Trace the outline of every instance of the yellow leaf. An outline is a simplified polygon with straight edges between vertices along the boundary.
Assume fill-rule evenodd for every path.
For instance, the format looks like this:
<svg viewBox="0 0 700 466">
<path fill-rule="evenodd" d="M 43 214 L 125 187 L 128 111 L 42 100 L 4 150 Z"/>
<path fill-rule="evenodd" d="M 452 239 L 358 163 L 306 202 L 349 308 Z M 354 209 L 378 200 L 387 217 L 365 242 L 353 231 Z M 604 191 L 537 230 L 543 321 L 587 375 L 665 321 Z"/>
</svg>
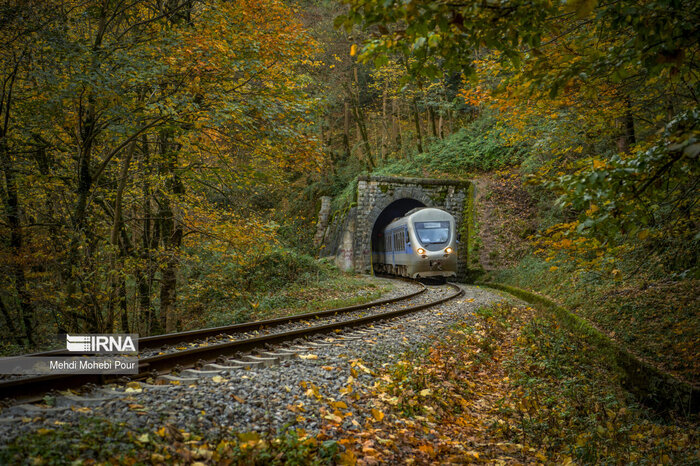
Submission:
<svg viewBox="0 0 700 466">
<path fill-rule="evenodd" d="M 341 423 L 342 422 L 342 418 L 339 416 L 338 415 L 330 413 L 322 417 L 324 417 L 324 418 L 332 421 L 337 423 Z"/>
<path fill-rule="evenodd" d="M 383 420 L 384 416 L 384 414 L 383 412 L 373 408 L 371 411 L 373 416 L 375 420 L 379 422 Z"/>
<path fill-rule="evenodd" d="M 593 168 L 596 170 L 600 168 L 604 168 L 606 165 L 606 163 L 602 161 L 594 159 L 593 162 Z"/>
<path fill-rule="evenodd" d="M 428 388 L 423 390 L 422 390 L 419 392 L 420 396 L 427 396 L 431 394 L 431 390 Z"/>
<path fill-rule="evenodd" d="M 355 56 L 357 53 L 357 45 L 355 44 L 354 43 L 351 47 L 350 51 L 350 55 L 353 56 Z"/>
<path fill-rule="evenodd" d="M 353 466 L 357 463 L 357 459 L 355 455 L 352 450 L 347 450 L 338 456 L 338 464 L 341 466 Z"/>
<path fill-rule="evenodd" d="M 224 378 L 221 376 L 218 375 L 211 378 L 212 382 L 217 383 L 219 383 L 224 382 Z"/>
<path fill-rule="evenodd" d="M 307 360 L 314 360 L 318 359 L 318 356 L 314 354 L 310 354 L 306 355 L 299 355 L 299 358 Z"/>
</svg>

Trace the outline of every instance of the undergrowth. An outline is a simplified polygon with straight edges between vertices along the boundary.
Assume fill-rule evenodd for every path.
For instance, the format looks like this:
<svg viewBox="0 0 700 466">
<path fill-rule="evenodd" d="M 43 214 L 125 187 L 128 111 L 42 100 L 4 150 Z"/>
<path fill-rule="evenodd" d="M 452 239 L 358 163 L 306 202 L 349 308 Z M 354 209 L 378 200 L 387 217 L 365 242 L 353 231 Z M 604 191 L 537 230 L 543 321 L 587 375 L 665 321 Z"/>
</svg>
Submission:
<svg viewBox="0 0 700 466">
<path fill-rule="evenodd" d="M 653 279 L 640 275 L 622 281 L 592 272 L 578 271 L 571 263 L 561 262 L 556 266 L 534 256 L 529 256 L 512 269 L 493 272 L 487 279 L 539 292 L 551 297 L 569 309 L 590 320 L 624 347 L 668 371 L 692 383 L 700 383 L 700 329 L 697 324 L 700 320 L 700 309 L 697 291 L 700 285 L 697 279 L 674 280 L 670 279 Z"/>
<path fill-rule="evenodd" d="M 274 250 L 243 266 L 236 268 L 229 277 L 218 278 L 217 286 L 208 285 L 189 303 L 189 307 L 201 311 L 191 313 L 192 319 L 186 324 L 190 328 L 197 328 L 206 325 L 224 325 L 285 315 L 302 313 L 327 308 L 340 307 L 367 302 L 377 299 L 390 288 L 379 286 L 367 277 L 353 276 L 342 272 L 329 262 L 287 250 Z"/>
<path fill-rule="evenodd" d="M 0 450 L 0 464 L 65 465 L 88 464 L 199 464 L 244 465 L 315 465 L 332 464 L 337 455 L 338 445 L 333 441 L 319 441 L 303 432 L 291 429 L 279 434 L 237 433 L 224 430 L 217 438 L 203 437 L 168 424 L 151 431 L 144 429 L 135 431 L 105 419 L 82 418 L 76 425 L 61 425 L 54 429 L 41 429 L 31 434 L 19 438 Z"/>
<path fill-rule="evenodd" d="M 372 174 L 381 175 L 427 176 L 446 176 L 454 178 L 465 177 L 476 172 L 488 171 L 511 165 L 516 165 L 525 159 L 529 153 L 525 145 L 519 146 L 511 144 L 508 140 L 507 134 L 513 130 L 503 126 L 494 118 L 483 116 L 442 140 L 434 140 L 428 146 L 425 152 L 417 154 L 410 158 L 394 160 L 375 170 Z"/>
<path fill-rule="evenodd" d="M 371 393 L 378 408 L 388 413 L 385 422 L 374 424 L 374 438 L 391 438 L 397 441 L 373 443 L 370 456 L 362 443 L 346 439 L 339 441 L 350 449 L 352 458 L 391 463 L 405 461 L 459 463 L 496 462 L 500 464 L 542 463 L 547 464 L 694 464 L 698 461 L 700 433 L 696 419 L 663 419 L 639 404 L 622 388 L 619 373 L 596 348 L 559 325 L 552 316 L 531 308 L 515 307 L 502 303 L 478 310 L 473 318 L 453 327 L 446 337 L 429 345 L 425 352 L 405 354 L 401 361 L 385 370 Z"/>
<path fill-rule="evenodd" d="M 515 318 L 523 323 L 512 354 L 505 362 L 514 388 L 500 412 L 516 423 L 517 429 L 505 429 L 505 434 L 516 441 L 541 445 L 547 456 L 565 455 L 564 459 L 584 463 L 609 464 L 629 463 L 642 464 L 689 464 L 698 459 L 698 426 L 687 420 L 666 420 L 658 418 L 654 413 L 636 404 L 629 393 L 622 389 L 620 372 L 607 365 L 598 349 L 584 341 L 576 334 L 562 327 L 549 316 L 531 310 Z"/>
</svg>

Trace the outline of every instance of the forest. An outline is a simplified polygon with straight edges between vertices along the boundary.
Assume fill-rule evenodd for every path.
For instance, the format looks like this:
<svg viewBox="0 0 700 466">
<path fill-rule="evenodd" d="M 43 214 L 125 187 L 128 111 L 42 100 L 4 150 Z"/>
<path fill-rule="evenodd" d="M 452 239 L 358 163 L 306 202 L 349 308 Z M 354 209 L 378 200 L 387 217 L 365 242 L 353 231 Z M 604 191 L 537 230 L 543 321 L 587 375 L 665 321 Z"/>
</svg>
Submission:
<svg viewBox="0 0 700 466">
<path fill-rule="evenodd" d="M 700 3 L 690 0 L 501 0 L 380 0 L 0 0 L 0 356 L 55 348 L 58 335 L 69 333 L 135 333 L 144 336 L 265 318 L 301 306 L 313 295 L 350 303 L 356 290 L 367 290 L 367 282 L 336 270 L 313 244 L 320 196 L 331 196 L 333 215 L 354 205 L 358 176 L 369 174 L 473 180 L 477 187 L 477 257 L 470 265 L 470 281 L 499 282 L 546 294 L 562 303 L 644 359 L 697 388 L 700 378 L 700 138 Z"/>
</svg>

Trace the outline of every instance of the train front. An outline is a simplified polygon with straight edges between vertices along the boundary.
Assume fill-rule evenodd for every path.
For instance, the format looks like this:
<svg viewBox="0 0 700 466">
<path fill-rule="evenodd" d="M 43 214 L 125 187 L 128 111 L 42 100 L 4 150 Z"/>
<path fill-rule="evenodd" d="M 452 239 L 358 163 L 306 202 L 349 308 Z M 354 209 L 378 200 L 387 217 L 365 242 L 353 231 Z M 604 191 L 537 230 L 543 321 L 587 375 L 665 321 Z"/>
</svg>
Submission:
<svg viewBox="0 0 700 466">
<path fill-rule="evenodd" d="M 426 277 L 447 277 L 456 276 L 457 268 L 456 233 L 455 221 L 452 215 L 442 210 L 433 208 L 424 208 L 409 216 L 409 232 L 413 253 L 408 270 L 408 275 L 413 278 Z"/>
</svg>

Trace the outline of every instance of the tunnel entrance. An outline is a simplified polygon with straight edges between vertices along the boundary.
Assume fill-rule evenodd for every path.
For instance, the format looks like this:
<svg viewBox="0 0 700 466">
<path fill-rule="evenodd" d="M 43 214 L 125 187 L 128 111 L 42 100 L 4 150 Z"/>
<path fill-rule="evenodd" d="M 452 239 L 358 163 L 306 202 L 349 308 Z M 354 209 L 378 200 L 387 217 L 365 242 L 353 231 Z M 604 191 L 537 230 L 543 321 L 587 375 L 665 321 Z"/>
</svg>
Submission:
<svg viewBox="0 0 700 466">
<path fill-rule="evenodd" d="M 419 207 L 426 207 L 424 203 L 412 198 L 401 198 L 389 204 L 379 215 L 374 223 L 372 230 L 371 239 L 372 269 L 372 273 L 374 273 L 374 262 L 375 254 L 384 250 L 384 240 L 382 236 L 382 232 L 387 225 L 395 219 L 403 216 L 412 209 Z"/>
</svg>

